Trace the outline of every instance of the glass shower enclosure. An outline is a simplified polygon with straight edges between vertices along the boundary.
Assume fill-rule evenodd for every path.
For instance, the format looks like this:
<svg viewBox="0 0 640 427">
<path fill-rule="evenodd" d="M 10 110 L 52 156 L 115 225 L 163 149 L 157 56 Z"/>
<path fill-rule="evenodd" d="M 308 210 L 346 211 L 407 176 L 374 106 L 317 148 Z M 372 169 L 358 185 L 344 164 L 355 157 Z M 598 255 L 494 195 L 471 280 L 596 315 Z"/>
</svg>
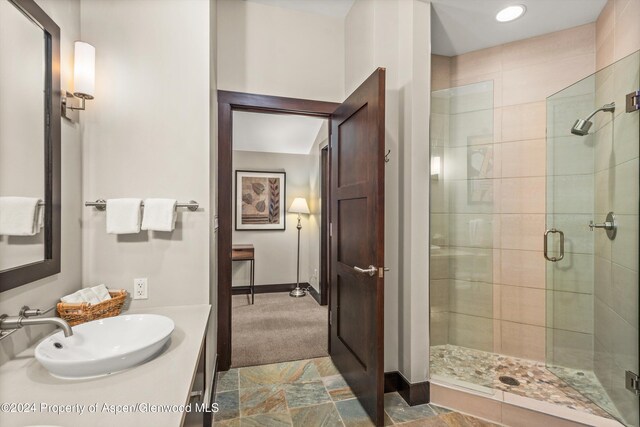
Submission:
<svg viewBox="0 0 640 427">
<path fill-rule="evenodd" d="M 493 81 L 487 81 L 433 92 L 431 98 L 430 319 L 430 379 L 494 396 L 499 390 L 617 420 L 628 426 L 639 426 L 639 398 L 631 386 L 640 369 L 638 354 L 640 301 L 638 276 L 639 244 L 639 178 L 640 112 L 632 108 L 633 100 L 628 95 L 640 90 L 640 52 L 635 53 L 547 98 L 546 116 L 546 177 L 539 178 L 546 186 L 545 225 L 539 231 L 539 275 L 546 281 L 535 286 L 544 293 L 543 347 L 537 360 L 510 356 L 501 313 L 505 306 L 500 274 L 508 263 L 518 260 L 501 258 L 500 189 L 500 143 L 494 139 Z M 521 158 L 523 168 L 528 159 Z"/>
<path fill-rule="evenodd" d="M 638 238 L 640 113 L 634 109 L 627 110 L 627 96 L 640 88 L 640 52 L 629 56 L 548 98 L 547 103 L 547 196 L 546 235 L 543 243 L 546 247 L 547 329 L 546 360 L 548 369 L 612 416 L 627 425 L 638 426 L 638 398 L 634 391 L 627 389 L 627 372 L 638 374 L 639 307 L 638 274 L 639 242 Z"/>
</svg>

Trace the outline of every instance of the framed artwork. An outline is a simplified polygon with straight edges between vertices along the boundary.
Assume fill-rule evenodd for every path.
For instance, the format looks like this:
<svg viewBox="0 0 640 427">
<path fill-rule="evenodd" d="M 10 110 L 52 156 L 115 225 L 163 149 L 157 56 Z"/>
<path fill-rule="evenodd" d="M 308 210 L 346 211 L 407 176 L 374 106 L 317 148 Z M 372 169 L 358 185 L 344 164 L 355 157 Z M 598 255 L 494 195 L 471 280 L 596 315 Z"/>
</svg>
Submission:
<svg viewBox="0 0 640 427">
<path fill-rule="evenodd" d="M 470 137 L 468 141 L 467 154 L 467 173 L 468 185 L 467 198 L 469 204 L 493 204 L 493 181 L 489 178 L 493 178 L 494 155 L 492 142 L 492 135 L 489 136 L 482 136 Z"/>
<path fill-rule="evenodd" d="M 236 196 L 235 227 L 236 231 L 249 230 L 285 230 L 286 226 L 285 216 L 286 212 L 286 172 L 268 172 L 236 170 Z"/>
</svg>

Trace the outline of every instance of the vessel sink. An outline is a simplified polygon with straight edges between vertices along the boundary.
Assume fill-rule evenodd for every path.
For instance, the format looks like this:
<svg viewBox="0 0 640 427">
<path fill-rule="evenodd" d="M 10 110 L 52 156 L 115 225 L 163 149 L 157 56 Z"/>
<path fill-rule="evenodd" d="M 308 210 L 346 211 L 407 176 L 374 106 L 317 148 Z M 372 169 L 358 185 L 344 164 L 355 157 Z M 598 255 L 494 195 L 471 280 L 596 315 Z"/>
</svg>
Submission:
<svg viewBox="0 0 640 427">
<path fill-rule="evenodd" d="M 174 328 L 174 322 L 166 316 L 150 314 L 131 314 L 97 320 L 74 326 L 72 336 L 65 338 L 62 331 L 53 334 L 39 343 L 35 350 L 35 357 L 53 376 L 71 379 L 76 379 L 106 375 L 127 369 L 148 361 L 157 355 L 168 340 Z"/>
</svg>

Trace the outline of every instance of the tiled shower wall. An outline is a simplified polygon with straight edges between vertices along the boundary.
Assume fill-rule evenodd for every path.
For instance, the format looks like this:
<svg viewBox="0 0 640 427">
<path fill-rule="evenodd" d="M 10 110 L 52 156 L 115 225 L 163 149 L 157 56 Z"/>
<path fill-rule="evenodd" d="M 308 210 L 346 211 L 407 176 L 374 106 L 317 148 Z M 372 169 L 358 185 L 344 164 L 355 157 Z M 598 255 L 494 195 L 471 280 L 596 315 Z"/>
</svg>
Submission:
<svg viewBox="0 0 640 427">
<path fill-rule="evenodd" d="M 595 215 L 599 223 L 609 210 L 616 212 L 620 228 L 615 240 L 609 241 L 603 233 L 597 233 L 595 243 L 595 354 L 594 363 L 595 373 L 627 421 L 633 425 L 638 425 L 638 411 L 637 398 L 623 387 L 624 370 L 637 372 L 638 364 L 638 220 L 638 134 L 640 113 L 624 113 L 624 94 L 640 87 L 640 54 L 628 55 L 640 49 L 640 27 L 636 24 L 640 13 L 640 0 L 609 0 L 597 22 L 597 42 L 596 61 L 598 69 L 605 69 L 596 75 L 596 106 L 616 100 L 617 108 L 613 117 L 609 114 L 603 115 L 594 123 L 596 160 L 595 169 Z"/>
<path fill-rule="evenodd" d="M 608 0 L 596 22 L 596 62 L 597 70 L 600 70 L 627 56 L 640 49 L 640 26 L 637 25 L 640 14 L 640 0 Z"/>
<path fill-rule="evenodd" d="M 493 199 L 491 211 L 481 214 L 490 220 L 482 222 L 492 240 L 487 248 L 491 250 L 492 269 L 485 277 L 491 278 L 490 286 L 469 286 L 456 280 L 457 269 L 470 266 L 445 257 L 436 261 L 432 257 L 432 344 L 448 343 L 537 360 L 545 361 L 545 264 L 542 254 L 542 237 L 545 228 L 546 118 L 546 97 L 593 73 L 596 61 L 596 24 L 590 24 L 570 29 L 448 58 L 436 56 L 432 58 L 433 90 L 490 81 L 493 85 L 493 169 L 491 180 Z M 583 317 L 575 320 L 591 327 L 593 312 L 589 307 L 571 307 L 580 299 L 569 297 L 567 309 Z M 438 223 L 432 214 L 432 237 L 442 227 L 441 234 L 451 236 L 456 226 L 446 221 Z M 432 206 L 443 195 L 432 194 Z M 443 168 L 451 167 L 445 154 Z M 477 306 L 490 308 L 479 313 Z M 466 305 L 457 298 L 465 295 Z M 452 200 L 439 200 L 445 204 L 451 204 Z M 474 126 L 462 120 L 463 126 Z"/>
</svg>

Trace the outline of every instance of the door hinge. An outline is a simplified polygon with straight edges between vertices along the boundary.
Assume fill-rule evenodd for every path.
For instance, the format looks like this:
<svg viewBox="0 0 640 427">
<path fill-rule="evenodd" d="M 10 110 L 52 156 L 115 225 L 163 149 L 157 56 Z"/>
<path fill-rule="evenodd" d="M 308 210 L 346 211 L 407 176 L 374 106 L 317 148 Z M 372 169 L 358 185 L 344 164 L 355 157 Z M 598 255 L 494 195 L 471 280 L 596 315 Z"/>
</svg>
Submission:
<svg viewBox="0 0 640 427">
<path fill-rule="evenodd" d="M 636 374 L 630 371 L 626 371 L 625 376 L 625 388 L 632 392 L 637 396 L 640 396 L 640 377 Z"/>
<path fill-rule="evenodd" d="M 332 228 L 332 223 L 330 223 L 329 226 L 329 237 L 333 237 Z"/>
<path fill-rule="evenodd" d="M 332 323 L 332 312 L 333 311 L 329 310 L 329 324 L 331 327 Z"/>
<path fill-rule="evenodd" d="M 638 90 L 633 92 L 626 95 L 626 111 L 627 113 L 634 112 L 640 110 L 640 90 Z"/>
</svg>

